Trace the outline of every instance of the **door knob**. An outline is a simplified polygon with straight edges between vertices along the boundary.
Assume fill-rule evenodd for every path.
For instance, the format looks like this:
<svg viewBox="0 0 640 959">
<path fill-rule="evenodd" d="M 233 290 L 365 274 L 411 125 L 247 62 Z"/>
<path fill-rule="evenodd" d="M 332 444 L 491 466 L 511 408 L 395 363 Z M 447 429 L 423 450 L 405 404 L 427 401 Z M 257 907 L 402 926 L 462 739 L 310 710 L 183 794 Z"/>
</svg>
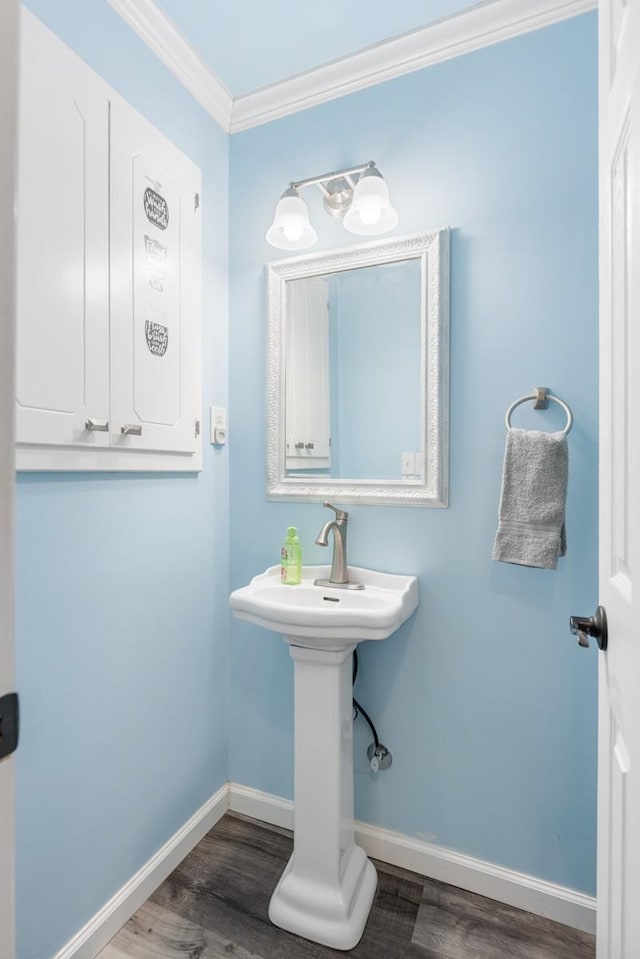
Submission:
<svg viewBox="0 0 640 959">
<path fill-rule="evenodd" d="M 572 634 L 577 635 L 579 645 L 585 647 L 589 647 L 589 637 L 594 638 L 600 650 L 604 651 L 607 649 L 608 639 L 607 619 L 604 607 L 598 605 L 595 615 L 591 617 L 570 616 L 570 630 Z"/>
</svg>

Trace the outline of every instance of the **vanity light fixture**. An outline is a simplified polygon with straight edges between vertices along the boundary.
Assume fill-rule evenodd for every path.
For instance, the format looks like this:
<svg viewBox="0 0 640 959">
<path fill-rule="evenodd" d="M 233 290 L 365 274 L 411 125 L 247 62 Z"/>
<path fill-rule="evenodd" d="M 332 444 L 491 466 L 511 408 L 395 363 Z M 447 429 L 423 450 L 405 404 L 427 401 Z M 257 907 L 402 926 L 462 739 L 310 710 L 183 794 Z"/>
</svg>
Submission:
<svg viewBox="0 0 640 959">
<path fill-rule="evenodd" d="M 277 205 L 273 222 L 266 234 L 267 241 L 274 247 L 287 250 L 302 250 L 313 246 L 317 240 L 317 233 L 310 222 L 307 206 L 299 192 L 304 187 L 316 185 L 323 194 L 325 211 L 332 216 L 344 218 L 345 230 L 360 235 L 379 235 L 389 232 L 397 225 L 398 217 L 390 202 L 388 188 L 373 160 L 365 164 L 336 171 L 298 181 L 292 181 L 281 197 Z"/>
<path fill-rule="evenodd" d="M 317 234 L 310 222 L 307 206 L 295 186 L 291 184 L 289 188 L 283 193 L 277 205 L 274 220 L 266 235 L 267 241 L 274 247 L 287 250 L 305 249 L 317 243 Z"/>
</svg>

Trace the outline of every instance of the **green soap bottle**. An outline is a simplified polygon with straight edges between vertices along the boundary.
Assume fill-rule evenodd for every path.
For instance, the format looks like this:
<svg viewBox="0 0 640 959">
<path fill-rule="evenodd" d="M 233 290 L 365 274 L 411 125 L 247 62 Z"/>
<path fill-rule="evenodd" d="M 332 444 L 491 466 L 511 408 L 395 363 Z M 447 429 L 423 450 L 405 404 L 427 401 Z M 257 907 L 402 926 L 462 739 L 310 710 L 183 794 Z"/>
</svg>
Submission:
<svg viewBox="0 0 640 959">
<path fill-rule="evenodd" d="M 281 550 L 281 583 L 288 585 L 297 585 L 301 583 L 302 575 L 301 571 L 302 567 L 301 545 L 297 533 L 296 527 L 290 526 L 287 531 L 287 536 Z"/>
</svg>

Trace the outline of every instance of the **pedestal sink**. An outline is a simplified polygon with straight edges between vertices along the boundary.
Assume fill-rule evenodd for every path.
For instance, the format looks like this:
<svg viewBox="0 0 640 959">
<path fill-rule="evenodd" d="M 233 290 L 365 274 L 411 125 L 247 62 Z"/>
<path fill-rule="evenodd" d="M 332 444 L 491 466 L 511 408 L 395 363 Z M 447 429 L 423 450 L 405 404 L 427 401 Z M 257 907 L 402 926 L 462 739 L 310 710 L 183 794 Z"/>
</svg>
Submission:
<svg viewBox="0 0 640 959">
<path fill-rule="evenodd" d="M 273 566 L 230 595 L 234 615 L 285 637 L 294 663 L 295 707 L 295 771 L 294 850 L 270 901 L 269 916 L 274 924 L 298 935 L 336 949 L 351 950 L 361 938 L 377 885 L 375 868 L 354 840 L 353 811 L 352 655 L 358 641 L 387 639 L 413 612 L 419 603 L 417 578 L 350 567 L 350 578 L 366 587 L 356 591 L 314 585 L 314 579 L 329 577 L 328 566 L 304 567 L 302 584 L 294 586 L 280 584 L 280 567 Z"/>
</svg>

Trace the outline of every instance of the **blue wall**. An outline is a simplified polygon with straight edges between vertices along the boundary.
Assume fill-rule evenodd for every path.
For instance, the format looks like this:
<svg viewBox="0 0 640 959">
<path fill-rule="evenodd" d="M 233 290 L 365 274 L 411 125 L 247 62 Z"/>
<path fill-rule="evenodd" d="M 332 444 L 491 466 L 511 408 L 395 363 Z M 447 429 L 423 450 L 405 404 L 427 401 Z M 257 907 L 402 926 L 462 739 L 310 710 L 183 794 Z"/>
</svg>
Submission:
<svg viewBox="0 0 640 959">
<path fill-rule="evenodd" d="M 375 16 L 363 14 L 359 4 L 345 4 L 343 0 L 326 0 L 321 4 L 305 3 L 303 18 L 298 0 L 278 0 L 274 3 L 232 1 L 223 3 L 206 0 L 159 0 L 158 5 L 164 8 L 171 18 L 216 70 L 235 96 L 282 79 L 285 73 L 290 76 L 388 38 L 456 14 L 476 5 L 483 0 L 407 0 L 395 4 L 375 3 Z M 288 25 L 296 22 L 296 39 L 293 43 Z"/>
<path fill-rule="evenodd" d="M 227 779 L 228 507 L 228 455 L 209 446 L 204 436 L 204 471 L 198 475 L 20 475 L 17 508 L 17 680 L 22 702 L 22 742 L 17 758 L 17 890 L 19 959 L 49 959 L 92 916 Z M 29 7 L 203 170 L 203 405 L 227 403 L 228 138 L 103 0 L 30 0 Z"/>
<path fill-rule="evenodd" d="M 233 621 L 229 663 L 228 566 L 234 588 L 276 561 L 287 524 L 300 527 L 307 563 L 328 559 L 313 542 L 325 515 L 318 505 L 265 502 L 265 328 L 263 266 L 275 253 L 262 239 L 279 193 L 290 179 L 374 157 L 388 179 L 404 232 L 452 226 L 451 505 L 448 510 L 351 507 L 350 559 L 355 564 L 419 575 L 422 605 L 410 623 L 385 643 L 362 646 L 358 693 L 395 757 L 392 769 L 375 778 L 366 765 L 367 730 L 358 724 L 356 739 L 357 817 L 592 893 L 595 882 L 596 657 L 577 648 L 566 629 L 568 614 L 594 608 L 597 594 L 596 383 L 597 368 L 596 25 L 593 14 L 424 70 L 239 135 L 231 140 L 231 266 L 233 323 L 227 324 L 228 139 L 102 0 L 29 0 L 28 6 L 203 169 L 204 406 L 227 403 L 227 347 L 230 352 L 230 455 L 233 496 L 229 505 L 228 452 L 205 446 L 204 472 L 197 476 L 39 474 L 19 477 L 17 527 L 17 677 L 23 705 L 22 743 L 17 757 L 18 959 L 49 959 L 227 778 L 283 795 L 292 796 L 292 667 L 284 642 L 252 626 Z M 506 405 L 539 382 L 565 397 L 574 409 L 568 513 L 569 554 L 553 573 L 491 563 L 498 501 Z M 345 245 L 352 239 L 320 210 L 320 195 L 307 191 L 322 247 Z M 518 410 L 518 425 L 559 426 L 560 417 Z"/>
<path fill-rule="evenodd" d="M 356 724 L 356 814 L 360 818 L 587 892 L 595 887 L 596 656 L 579 649 L 567 628 L 569 614 L 595 607 L 597 594 L 597 164 L 596 15 L 589 14 L 392 81 L 234 136 L 231 142 L 231 217 L 230 432 L 232 446 L 231 585 L 237 587 L 275 561 L 287 524 L 298 525 L 307 563 L 327 561 L 326 552 L 312 544 L 327 513 L 319 505 L 271 503 L 265 501 L 265 302 L 262 273 L 265 262 L 277 257 L 263 238 L 280 191 L 290 180 L 374 158 L 387 178 L 404 233 L 452 226 L 451 384 L 451 505 L 447 511 L 357 506 L 351 509 L 350 558 L 352 564 L 419 575 L 422 604 L 413 619 L 387 642 L 363 644 L 357 693 L 394 757 L 392 769 L 376 777 L 366 768 L 367 729 Z M 491 554 L 498 505 L 506 406 L 538 384 L 548 386 L 571 403 L 576 419 L 570 439 L 571 472 L 568 499 L 569 553 L 554 572 L 492 563 Z M 230 779 L 291 798 L 292 792 L 292 665 L 284 642 L 254 626 L 234 621 L 231 646 Z M 306 192 L 323 247 L 347 245 L 350 237 L 320 210 L 320 192 Z M 536 414 L 518 410 L 518 425 L 557 427 L 561 421 L 554 410 Z"/>
</svg>

